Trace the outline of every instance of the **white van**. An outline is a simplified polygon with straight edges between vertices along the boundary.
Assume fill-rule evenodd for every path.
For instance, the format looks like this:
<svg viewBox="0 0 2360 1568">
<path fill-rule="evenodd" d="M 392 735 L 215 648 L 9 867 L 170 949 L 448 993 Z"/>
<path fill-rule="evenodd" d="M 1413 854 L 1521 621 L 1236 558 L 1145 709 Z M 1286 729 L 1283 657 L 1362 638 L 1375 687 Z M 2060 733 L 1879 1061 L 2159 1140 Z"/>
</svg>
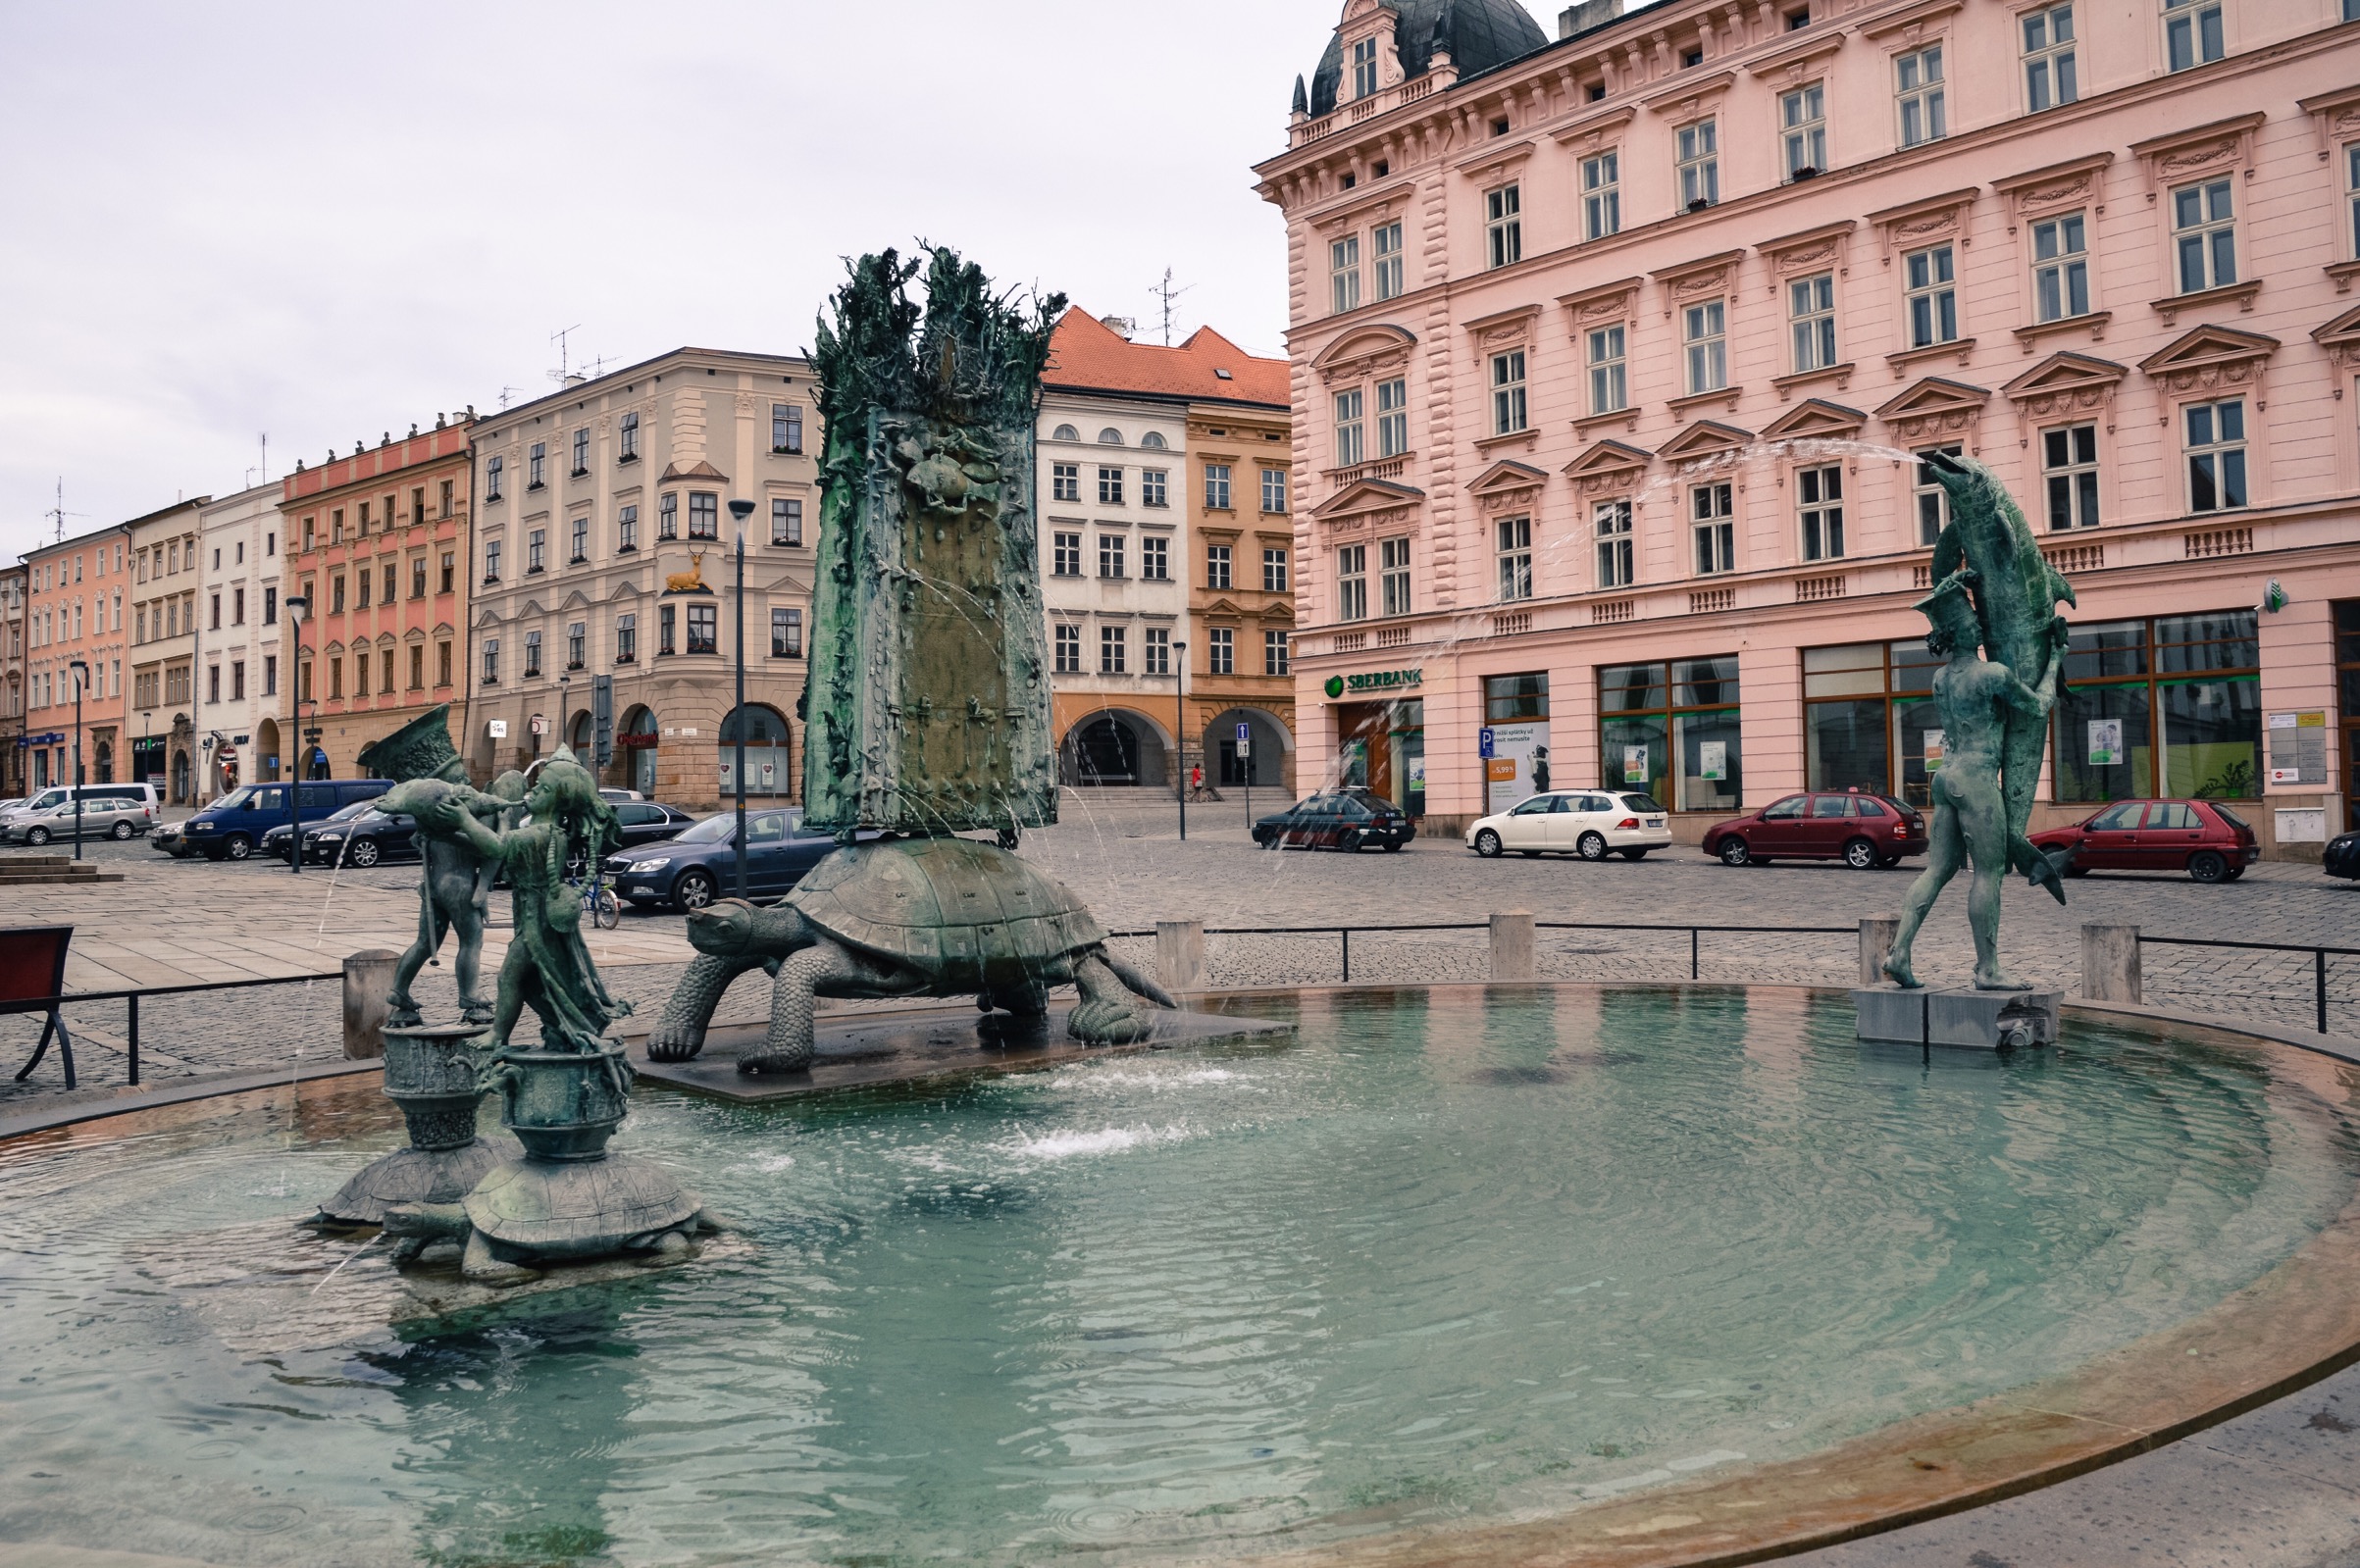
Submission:
<svg viewBox="0 0 2360 1568">
<path fill-rule="evenodd" d="M 108 836 L 126 840 L 152 830 L 158 817 L 158 803 L 153 784 L 143 783 L 52 787 L 0 815 L 0 840 L 42 846 L 57 837 L 72 838 L 77 831 L 76 793 L 80 796 L 79 831 L 83 837 Z"/>
</svg>

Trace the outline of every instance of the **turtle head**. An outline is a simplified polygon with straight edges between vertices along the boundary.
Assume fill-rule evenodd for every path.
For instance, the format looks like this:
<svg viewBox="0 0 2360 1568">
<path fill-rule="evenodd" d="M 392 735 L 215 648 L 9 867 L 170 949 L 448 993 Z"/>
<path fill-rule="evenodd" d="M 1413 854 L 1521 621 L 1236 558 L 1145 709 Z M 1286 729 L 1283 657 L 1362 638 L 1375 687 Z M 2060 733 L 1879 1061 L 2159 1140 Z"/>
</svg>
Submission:
<svg viewBox="0 0 2360 1568">
<path fill-rule="evenodd" d="M 757 911 L 751 903 L 742 899 L 731 898 L 719 900 L 704 908 L 689 911 L 687 918 L 687 934 L 693 946 L 702 953 L 726 957 L 742 956 L 749 950 L 755 932 Z"/>
</svg>

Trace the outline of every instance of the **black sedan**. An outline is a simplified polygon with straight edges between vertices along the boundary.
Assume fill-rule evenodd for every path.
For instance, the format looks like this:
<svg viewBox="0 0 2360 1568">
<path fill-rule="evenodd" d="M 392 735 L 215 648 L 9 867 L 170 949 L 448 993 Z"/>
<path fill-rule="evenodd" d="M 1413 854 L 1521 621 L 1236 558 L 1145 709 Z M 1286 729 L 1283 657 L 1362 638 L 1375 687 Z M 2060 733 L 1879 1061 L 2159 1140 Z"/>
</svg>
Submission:
<svg viewBox="0 0 2360 1568">
<path fill-rule="evenodd" d="M 685 911 L 699 909 L 736 892 L 736 822 L 734 810 L 707 817 L 668 839 L 610 855 L 601 867 L 621 897 L 641 908 L 665 904 Z M 800 812 L 775 808 L 749 811 L 747 819 L 747 897 L 764 903 L 782 896 L 836 846 L 832 835 L 800 831 Z"/>
<path fill-rule="evenodd" d="M 698 820 L 691 813 L 660 803 L 638 801 L 614 801 L 614 806 L 622 838 L 622 846 L 627 849 L 647 843 L 674 838 Z"/>
<path fill-rule="evenodd" d="M 424 849 L 417 839 L 415 819 L 406 815 L 386 814 L 365 803 L 348 818 L 344 811 L 304 829 L 304 849 L 306 864 L 340 864 L 360 868 L 372 867 L 384 861 L 421 858 Z"/>
<path fill-rule="evenodd" d="M 2328 876 L 2347 879 L 2360 880 L 2360 831 L 2340 835 L 2327 844 L 2323 857 L 2323 868 Z"/>
<path fill-rule="evenodd" d="M 1415 837 L 1415 824 L 1397 804 L 1364 788 L 1355 787 L 1317 793 L 1284 810 L 1257 820 L 1252 829 L 1256 842 L 1266 849 L 1331 847 L 1352 851 L 1372 845 L 1396 852 Z"/>
<path fill-rule="evenodd" d="M 307 863 L 317 860 L 317 856 L 308 852 L 316 833 L 332 825 L 346 825 L 373 809 L 369 802 L 357 801 L 340 808 L 328 817 L 304 824 L 303 829 Z M 293 827 L 282 822 L 264 833 L 255 853 L 283 861 L 290 861 L 289 845 L 293 840 Z"/>
</svg>

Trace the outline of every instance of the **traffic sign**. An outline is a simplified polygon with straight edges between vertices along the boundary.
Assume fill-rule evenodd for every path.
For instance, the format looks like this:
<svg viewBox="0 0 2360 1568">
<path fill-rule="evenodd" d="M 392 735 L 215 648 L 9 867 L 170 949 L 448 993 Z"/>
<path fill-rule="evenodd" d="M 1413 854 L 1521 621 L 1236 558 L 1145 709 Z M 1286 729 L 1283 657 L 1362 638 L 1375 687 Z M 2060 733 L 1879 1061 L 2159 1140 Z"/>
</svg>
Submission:
<svg viewBox="0 0 2360 1568">
<path fill-rule="evenodd" d="M 1495 753 L 1495 732 L 1490 728 L 1481 728 L 1478 733 L 1478 755 L 1480 759 L 1491 759 Z"/>
<path fill-rule="evenodd" d="M 1248 722 L 1240 721 L 1236 726 L 1236 738 L 1242 744 L 1250 742 L 1250 726 Z"/>
</svg>

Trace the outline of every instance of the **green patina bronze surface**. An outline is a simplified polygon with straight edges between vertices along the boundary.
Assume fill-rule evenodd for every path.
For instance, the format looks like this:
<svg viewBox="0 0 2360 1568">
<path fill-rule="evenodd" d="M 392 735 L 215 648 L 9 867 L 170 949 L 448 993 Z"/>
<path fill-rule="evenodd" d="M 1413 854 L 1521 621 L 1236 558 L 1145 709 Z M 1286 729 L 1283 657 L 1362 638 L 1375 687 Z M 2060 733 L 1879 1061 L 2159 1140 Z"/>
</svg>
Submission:
<svg viewBox="0 0 2360 1568">
<path fill-rule="evenodd" d="M 807 709 L 805 822 L 844 834 L 860 827 L 921 834 L 1018 829 L 1056 821 L 1045 625 L 1041 601 L 1034 493 L 1034 419 L 1058 295 L 1025 309 L 947 249 L 928 250 L 923 308 L 907 292 L 922 264 L 888 252 L 861 258 L 819 327 L 815 354 L 826 431 Z"/>
</svg>

